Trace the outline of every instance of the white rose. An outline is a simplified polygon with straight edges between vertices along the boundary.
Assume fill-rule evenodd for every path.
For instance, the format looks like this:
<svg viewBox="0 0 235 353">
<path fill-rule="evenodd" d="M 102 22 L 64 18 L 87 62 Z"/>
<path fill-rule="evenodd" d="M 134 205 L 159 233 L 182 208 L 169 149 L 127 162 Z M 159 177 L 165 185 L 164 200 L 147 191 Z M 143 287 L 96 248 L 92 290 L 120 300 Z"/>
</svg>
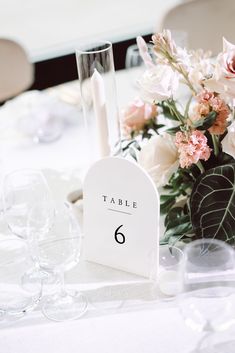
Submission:
<svg viewBox="0 0 235 353">
<path fill-rule="evenodd" d="M 204 80 L 206 76 L 207 77 L 212 75 L 214 71 L 214 64 L 212 63 L 211 54 L 209 51 L 205 52 L 201 49 L 197 49 L 199 50 L 190 51 L 190 63 L 187 70 L 189 73 L 189 79 L 193 86 L 198 90 L 202 90 L 202 80 Z"/>
<path fill-rule="evenodd" d="M 178 87 L 179 81 L 179 77 L 178 73 L 173 71 L 169 66 L 159 64 L 145 71 L 142 77 L 139 79 L 138 84 L 140 88 L 140 94 L 142 99 L 152 104 L 155 102 L 160 102 L 169 98 L 173 96 Z"/>
<path fill-rule="evenodd" d="M 149 173 L 158 188 L 166 184 L 173 173 L 178 169 L 179 163 L 178 152 L 173 139 L 171 135 L 165 133 L 162 135 L 157 135 L 153 137 L 144 145 L 139 154 L 138 161 L 141 166 Z"/>
<path fill-rule="evenodd" d="M 224 152 L 230 155 L 234 158 L 235 158 L 235 122 L 233 122 L 228 128 L 228 132 L 224 139 L 222 140 L 221 145 L 222 143 L 222 148 L 223 152 Z"/>
</svg>

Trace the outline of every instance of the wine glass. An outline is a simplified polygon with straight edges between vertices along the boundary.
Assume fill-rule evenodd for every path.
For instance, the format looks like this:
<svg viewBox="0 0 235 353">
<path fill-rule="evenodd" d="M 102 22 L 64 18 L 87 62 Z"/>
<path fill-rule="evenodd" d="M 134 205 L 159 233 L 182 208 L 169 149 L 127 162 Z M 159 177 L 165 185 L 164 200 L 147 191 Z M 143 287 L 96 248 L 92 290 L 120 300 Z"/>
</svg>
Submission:
<svg viewBox="0 0 235 353">
<path fill-rule="evenodd" d="M 145 67 L 144 66 L 144 62 L 140 54 L 139 49 L 137 44 L 133 44 L 128 47 L 126 53 L 125 64 L 125 68 L 130 71 L 129 72 L 130 77 L 136 88 L 137 88 L 137 81 L 138 79 L 144 71 Z M 151 57 L 153 57 L 153 45 L 149 44 L 146 44 L 148 49 L 148 51 Z"/>
<path fill-rule="evenodd" d="M 130 45 L 127 49 L 125 61 L 125 65 L 126 69 L 134 68 L 135 67 L 139 67 L 143 65 L 144 64 L 143 59 L 140 54 L 139 49 L 137 44 L 132 44 L 134 45 Z M 146 43 L 150 56 L 153 56 L 153 45 Z"/>
<path fill-rule="evenodd" d="M 30 169 L 23 169 L 14 171 L 6 175 L 3 181 L 3 197 L 4 217 L 8 226 L 8 227 L 13 234 L 23 239 L 27 239 L 28 231 L 28 218 L 32 209 L 36 204 L 43 209 L 47 208 L 48 214 L 44 213 L 45 222 L 44 226 L 47 227 L 51 220 L 51 214 L 53 214 L 53 203 L 51 194 L 46 180 L 43 174 L 40 170 Z"/>
<path fill-rule="evenodd" d="M 55 281 L 52 274 L 41 270 L 32 251 L 29 240 L 29 235 L 32 233 L 43 234 L 47 232 L 53 224 L 54 218 L 54 203 L 46 179 L 41 171 L 32 169 L 25 169 L 12 172 L 6 175 L 3 182 L 3 194 L 4 216 L 8 227 L 14 235 L 28 242 L 28 248 L 32 257 L 34 260 L 34 267 L 26 271 L 22 277 L 22 285 L 29 290 L 32 284 L 39 284 L 40 286 L 42 280 Z"/>
<path fill-rule="evenodd" d="M 64 273 L 75 266 L 79 261 L 82 239 L 82 235 L 80 227 L 71 209 L 64 204 L 57 206 L 55 213 L 55 218 L 53 226 L 48 233 L 46 233 L 39 237 L 32 234 L 33 239 L 31 243 L 33 244 L 35 256 L 42 269 L 56 272 L 60 281 L 60 288 L 56 293 L 44 297 L 42 303 L 42 311 L 45 316 L 50 319 L 56 321 L 72 320 L 80 317 L 86 312 L 87 306 L 87 301 L 85 297 L 82 293 L 75 291 L 67 290 L 65 286 Z"/>
<path fill-rule="evenodd" d="M 37 305 L 41 298 L 42 294 L 42 287 L 35 286 L 29 291 L 22 287 L 21 283 L 21 279 L 27 268 L 32 265 L 32 261 L 29 256 L 27 246 L 25 242 L 15 237 L 7 237 L 0 239 L 0 318 L 10 320 L 22 317 L 29 311 L 33 310 Z"/>
<path fill-rule="evenodd" d="M 222 332 L 227 330 L 235 324 L 235 289 L 234 285 L 235 275 L 235 269 L 234 252 L 233 248 L 224 242 L 214 239 L 207 239 L 203 238 L 192 242 L 185 247 L 184 252 L 185 256 L 180 271 L 181 294 L 179 295 L 178 300 L 180 311 L 187 325 L 193 329 L 207 334 L 206 337 L 210 337 L 209 346 L 213 349 L 213 336 L 214 332 Z M 226 349 L 219 352 L 227 352 Z"/>
</svg>

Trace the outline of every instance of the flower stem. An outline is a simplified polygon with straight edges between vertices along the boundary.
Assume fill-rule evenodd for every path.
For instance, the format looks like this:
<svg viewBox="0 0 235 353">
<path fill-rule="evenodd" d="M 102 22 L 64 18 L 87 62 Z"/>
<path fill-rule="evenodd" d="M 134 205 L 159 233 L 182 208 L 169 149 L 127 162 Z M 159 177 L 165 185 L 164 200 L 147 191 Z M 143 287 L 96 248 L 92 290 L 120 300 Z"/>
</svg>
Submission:
<svg viewBox="0 0 235 353">
<path fill-rule="evenodd" d="M 218 140 L 216 135 L 212 134 L 212 139 L 214 148 L 214 152 L 215 156 L 218 156 L 219 152 Z"/>
<path fill-rule="evenodd" d="M 181 116 L 180 112 L 178 110 L 174 101 L 173 100 L 169 101 L 171 100 L 168 100 L 168 106 L 171 111 L 172 109 L 172 111 L 175 115 L 179 121 L 180 122 L 183 124 L 184 124 L 184 120 L 183 116 Z"/>
<path fill-rule="evenodd" d="M 184 79 L 186 84 L 187 84 L 191 91 L 193 95 L 196 95 L 197 93 L 190 81 L 188 75 L 183 69 L 183 68 L 179 66 L 177 62 L 172 62 L 174 61 L 170 62 L 169 60 L 169 63 L 171 66 L 173 70 L 177 71 L 182 75 Z"/>
<path fill-rule="evenodd" d="M 188 115 L 189 109 L 193 96 L 191 95 L 186 105 L 185 111 L 184 114 L 185 118 L 188 118 L 189 119 Z"/>
<path fill-rule="evenodd" d="M 196 163 L 196 164 L 199 169 L 202 175 L 205 171 L 205 170 L 200 160 Z"/>
</svg>

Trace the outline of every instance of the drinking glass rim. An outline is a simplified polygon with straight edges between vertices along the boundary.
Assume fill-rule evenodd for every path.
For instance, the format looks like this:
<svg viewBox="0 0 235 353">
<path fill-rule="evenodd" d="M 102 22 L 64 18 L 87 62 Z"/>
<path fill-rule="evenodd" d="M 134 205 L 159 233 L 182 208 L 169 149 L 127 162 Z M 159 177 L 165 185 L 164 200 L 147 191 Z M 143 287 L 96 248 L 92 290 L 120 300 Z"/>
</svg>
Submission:
<svg viewBox="0 0 235 353">
<path fill-rule="evenodd" d="M 168 244 L 164 244 L 159 246 L 159 263 L 160 261 L 161 253 L 161 249 L 167 249 L 167 247 L 170 253 L 170 249 L 172 249 L 176 251 L 176 253 L 180 255 L 178 259 L 177 260 L 176 264 L 172 265 L 173 264 L 167 265 L 163 268 L 167 269 L 175 266 L 179 266 L 183 263 L 185 255 L 183 249 L 179 248 L 178 246 L 172 245 L 172 246 Z"/>
<path fill-rule="evenodd" d="M 16 174 L 20 175 L 33 174 L 37 174 L 41 176 L 44 182 L 46 182 L 48 185 L 46 177 L 43 172 L 42 169 L 32 168 L 20 168 L 15 170 L 10 171 L 3 176 L 2 184 L 3 184 L 4 186 L 8 179 L 9 179 L 13 176 L 18 175 Z"/>
<path fill-rule="evenodd" d="M 90 48 L 94 48 L 100 45 L 104 45 L 107 44 L 107 48 L 102 49 L 98 50 L 80 49 L 76 49 L 76 53 L 79 54 L 93 54 L 107 51 L 108 50 L 111 48 L 112 48 L 112 42 L 111 42 L 107 40 L 99 40 L 93 43 L 94 44 L 89 45 Z"/>
<path fill-rule="evenodd" d="M 204 243 L 208 243 L 210 245 L 217 245 L 218 247 L 226 249 L 226 250 L 232 254 L 234 251 L 234 250 L 231 245 L 227 243 L 224 241 L 214 238 L 199 238 L 201 239 L 197 239 L 187 244 L 186 244 L 184 252 L 185 252 L 185 257 L 186 259 L 187 255 L 192 248 L 199 245 Z"/>
</svg>

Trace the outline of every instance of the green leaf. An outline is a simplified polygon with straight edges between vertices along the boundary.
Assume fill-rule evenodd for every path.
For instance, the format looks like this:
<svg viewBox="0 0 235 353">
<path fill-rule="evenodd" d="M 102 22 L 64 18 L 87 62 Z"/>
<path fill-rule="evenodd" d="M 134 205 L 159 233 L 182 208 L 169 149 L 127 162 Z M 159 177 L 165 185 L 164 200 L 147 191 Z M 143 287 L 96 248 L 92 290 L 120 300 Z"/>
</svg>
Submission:
<svg viewBox="0 0 235 353">
<path fill-rule="evenodd" d="M 191 194 L 190 203 L 191 219 L 196 238 L 216 238 L 231 243 L 235 243 L 235 164 L 229 164 L 227 165 L 219 166 L 209 170 L 200 176 L 195 183 Z"/>
<path fill-rule="evenodd" d="M 137 161 L 137 156 L 136 152 L 134 148 L 130 148 L 129 151 L 130 156 L 135 160 Z"/>
<path fill-rule="evenodd" d="M 163 215 L 167 213 L 168 213 L 168 212 L 175 203 L 175 198 L 172 198 L 165 201 L 165 202 L 160 204 L 160 211 L 161 215 Z"/>
<path fill-rule="evenodd" d="M 165 117 L 171 120 L 173 120 L 178 121 L 178 117 L 177 117 L 172 109 L 170 109 L 169 104 L 168 105 L 167 101 L 163 101 L 163 102 L 156 104 L 162 108 L 162 112 Z"/>
<path fill-rule="evenodd" d="M 153 129 L 155 131 L 156 131 L 166 126 L 163 124 L 158 124 L 154 123 L 148 126 Z"/>
<path fill-rule="evenodd" d="M 170 134 L 171 135 L 175 136 L 176 132 L 180 131 L 181 130 L 180 125 L 179 126 L 167 129 L 166 132 Z"/>
<path fill-rule="evenodd" d="M 206 117 L 199 120 L 195 122 L 194 123 L 194 127 L 198 130 L 206 130 L 210 128 L 216 120 L 217 116 L 218 113 L 214 111 L 211 111 Z"/>
<path fill-rule="evenodd" d="M 167 194 L 165 195 L 160 195 L 160 202 L 163 203 L 169 200 L 176 199 L 174 198 L 178 195 L 176 194 Z"/>
<path fill-rule="evenodd" d="M 189 215 L 185 215 L 179 218 L 176 218 L 172 219 L 168 222 L 166 226 L 166 230 L 173 228 L 174 228 L 179 225 L 186 223 L 190 223 Z"/>
<path fill-rule="evenodd" d="M 165 237 L 168 237 L 182 235 L 187 232 L 188 232 L 190 228 L 191 230 L 191 222 L 185 222 L 187 223 L 179 224 L 176 226 L 169 229 L 165 232 Z"/>
</svg>

